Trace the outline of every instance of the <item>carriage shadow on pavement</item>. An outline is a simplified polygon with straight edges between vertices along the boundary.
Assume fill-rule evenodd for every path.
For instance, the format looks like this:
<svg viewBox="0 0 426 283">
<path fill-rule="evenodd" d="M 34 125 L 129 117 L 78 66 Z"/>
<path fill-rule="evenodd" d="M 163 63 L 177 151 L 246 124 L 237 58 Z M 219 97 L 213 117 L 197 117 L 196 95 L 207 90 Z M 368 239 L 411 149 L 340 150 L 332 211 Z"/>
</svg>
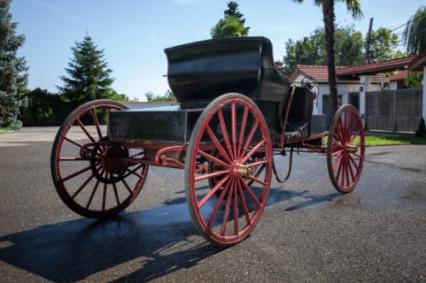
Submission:
<svg viewBox="0 0 426 283">
<path fill-rule="evenodd" d="M 187 209 L 185 198 L 179 198 L 172 203 L 161 207 L 134 212 L 125 213 L 108 220 L 99 221 L 88 219 L 81 219 L 49 225 L 40 226 L 35 229 L 0 237 L 0 260 L 29 272 L 36 274 L 46 279 L 56 281 L 75 281 L 87 278 L 97 273 L 106 271 L 117 276 L 119 281 L 133 279 L 140 281 L 150 280 L 183 268 L 188 268 L 194 265 L 199 261 L 223 250 L 223 249 L 210 244 L 201 238 L 192 224 Z M 280 188 L 271 188 L 268 206 L 298 197 L 301 201 L 285 209 L 292 210 L 301 209 L 334 199 L 341 194 L 335 193 L 327 195 L 311 195 L 308 191 L 298 192 L 287 191 Z M 126 268 L 120 268 L 121 264 L 126 264 Z"/>
</svg>

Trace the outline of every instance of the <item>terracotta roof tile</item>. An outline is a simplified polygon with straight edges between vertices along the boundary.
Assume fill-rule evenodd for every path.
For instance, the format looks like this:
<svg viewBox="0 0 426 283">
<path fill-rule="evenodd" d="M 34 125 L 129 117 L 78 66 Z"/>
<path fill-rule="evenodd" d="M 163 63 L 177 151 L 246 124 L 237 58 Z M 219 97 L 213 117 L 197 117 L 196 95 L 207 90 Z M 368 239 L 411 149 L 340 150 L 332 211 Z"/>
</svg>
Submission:
<svg viewBox="0 0 426 283">
<path fill-rule="evenodd" d="M 303 74 L 318 83 L 328 83 L 328 73 L 327 66 L 319 65 L 297 65 L 295 73 L 290 76 L 290 81 L 296 79 L 297 75 L 293 75 L 299 72 Z M 349 78 L 344 78 L 337 76 L 337 83 L 355 83 L 359 82 L 359 77 Z M 386 79 L 383 74 L 377 74 L 379 75 L 369 76 L 370 82 L 379 82 Z M 339 70 L 345 68 L 344 66 L 336 66 L 336 70 Z"/>
<path fill-rule="evenodd" d="M 328 82 L 328 73 L 327 66 L 319 65 L 296 65 L 296 70 L 302 73 L 306 76 L 312 79 L 317 82 Z M 336 66 L 336 69 L 344 68 L 342 66 Z M 337 79 L 339 80 L 337 81 L 342 81 L 342 80 Z M 345 80 L 343 81 L 348 81 L 349 80 Z"/>
<path fill-rule="evenodd" d="M 336 70 L 337 75 L 352 75 L 369 74 L 373 74 L 381 72 L 389 71 L 397 69 L 403 69 L 407 68 L 411 64 L 418 59 L 418 56 L 413 55 L 399 58 L 376 62 L 368 64 L 349 66 Z"/>
<path fill-rule="evenodd" d="M 397 81 L 406 79 L 408 75 L 408 70 L 404 70 L 404 71 L 399 72 L 390 76 L 389 79 L 389 81 Z"/>
</svg>

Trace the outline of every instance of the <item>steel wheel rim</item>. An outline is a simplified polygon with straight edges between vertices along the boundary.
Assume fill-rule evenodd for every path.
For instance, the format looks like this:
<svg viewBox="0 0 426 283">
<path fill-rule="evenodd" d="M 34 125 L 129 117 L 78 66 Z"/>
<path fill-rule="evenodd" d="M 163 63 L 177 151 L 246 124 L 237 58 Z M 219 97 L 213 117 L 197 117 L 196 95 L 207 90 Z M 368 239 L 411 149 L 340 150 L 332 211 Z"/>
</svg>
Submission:
<svg viewBox="0 0 426 283">
<path fill-rule="evenodd" d="M 189 207 L 197 227 L 205 238 L 216 244 L 223 245 L 231 245 L 241 241 L 249 235 L 259 221 L 265 206 L 269 192 L 272 168 L 271 162 L 272 150 L 268 127 L 258 107 L 249 99 L 241 95 L 233 94 L 216 99 L 204 112 L 195 128 L 191 140 L 190 158 L 187 164 L 187 196 L 189 200 Z M 247 182 L 251 179 L 240 176 L 235 173 L 235 168 L 241 168 L 247 165 L 247 161 L 252 154 L 259 154 L 262 147 L 264 160 L 257 162 L 265 165 L 265 172 L 261 178 L 256 178 L 256 182 L 262 185 L 260 196 L 253 193 L 253 186 Z M 215 117 L 219 120 L 218 124 L 223 134 L 224 146 L 214 145 L 219 157 L 219 161 L 214 161 L 209 153 L 202 150 L 202 138 L 206 136 L 218 138 L 211 128 L 211 122 Z M 195 161 L 199 156 L 212 160 L 227 169 L 203 174 L 196 174 Z M 198 193 L 197 182 L 206 179 L 214 178 L 216 176 L 220 176 L 218 181 L 206 194 Z M 230 107 L 231 125 L 226 125 L 222 116 L 226 115 L 222 112 L 226 107 Z M 209 214 L 201 211 L 212 198 L 216 198 Z M 251 145 L 256 141 L 254 137 L 256 133 L 260 133 L 261 139 L 253 147 L 244 149 L 245 142 Z M 243 109 L 241 124 L 238 126 L 237 107 Z M 254 122 L 250 129 L 244 120 L 248 121 L 250 114 Z M 253 210 L 251 206 L 255 201 L 252 197 L 256 199 L 258 203 Z M 219 226 L 213 227 L 214 222 L 219 219 Z M 223 216 L 220 216 L 221 205 L 223 207 Z M 241 223 L 243 218 L 246 225 Z M 207 176 L 213 173 L 212 178 Z M 248 141 L 251 133 L 252 139 Z M 221 190 L 218 197 L 216 193 Z"/>
<path fill-rule="evenodd" d="M 62 199 L 69 208 L 83 216 L 99 218 L 111 216 L 121 211 L 131 204 L 140 192 L 145 181 L 148 167 L 144 165 L 139 165 L 128 169 L 123 175 L 114 177 L 114 172 L 102 172 L 104 179 L 99 178 L 93 171 L 92 159 L 86 160 L 89 165 L 73 174 L 64 175 L 62 163 L 67 163 L 71 161 L 78 161 L 85 162 L 80 160 L 71 160 L 63 155 L 64 144 L 69 144 L 74 145 L 76 149 L 80 148 L 79 153 L 81 154 L 81 145 L 86 146 L 68 137 L 73 126 L 78 126 L 92 143 L 97 143 L 107 140 L 108 133 L 104 130 L 102 131 L 97 112 L 99 110 L 114 110 L 121 111 L 126 109 L 125 106 L 113 101 L 104 101 L 89 102 L 84 104 L 72 112 L 64 122 L 57 134 L 52 151 L 52 174 L 56 189 Z M 92 175 L 86 178 L 77 188 L 71 188 L 66 183 L 72 179 L 80 177 L 86 172 Z M 89 115 L 93 118 L 95 133 L 89 131 L 84 123 L 82 118 Z M 76 200 L 80 193 L 91 188 L 87 202 L 83 203 Z M 101 197 L 102 203 L 99 209 L 94 209 L 93 205 L 97 197 Z M 133 183 L 127 183 L 126 180 L 130 175 L 137 175 L 137 181 Z M 128 190 L 128 196 L 123 198 L 122 188 Z M 101 145 L 102 151 L 109 147 Z M 107 208 L 107 200 L 111 201 Z M 117 180 L 119 180 L 123 183 L 119 185 Z M 73 158 L 79 158 L 75 154 Z M 87 187 L 94 184 L 92 188 Z M 116 147 L 121 147 L 118 143 Z"/>
<path fill-rule="evenodd" d="M 356 109 L 350 105 L 346 105 L 339 110 L 336 114 L 335 120 L 330 131 L 328 139 L 328 165 L 330 177 L 334 185 L 340 192 L 345 193 L 352 191 L 358 182 L 361 175 L 365 158 L 365 136 L 362 121 Z"/>
</svg>

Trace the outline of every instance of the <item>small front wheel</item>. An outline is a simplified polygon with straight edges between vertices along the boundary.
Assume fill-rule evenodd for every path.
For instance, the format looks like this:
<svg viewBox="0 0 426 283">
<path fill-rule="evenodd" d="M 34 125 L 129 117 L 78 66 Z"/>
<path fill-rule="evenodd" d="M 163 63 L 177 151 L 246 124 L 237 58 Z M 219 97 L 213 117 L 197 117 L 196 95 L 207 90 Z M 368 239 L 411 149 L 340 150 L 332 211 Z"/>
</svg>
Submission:
<svg viewBox="0 0 426 283">
<path fill-rule="evenodd" d="M 330 129 L 328 137 L 327 156 L 327 162 L 329 175 L 334 186 L 340 193 L 348 193 L 353 190 L 360 178 L 365 157 L 365 137 L 364 130 L 361 118 L 356 108 L 351 105 L 344 105 L 336 112 L 333 124 Z"/>
<path fill-rule="evenodd" d="M 192 133 L 187 153 L 185 172 L 186 195 L 190 214 L 194 224 L 205 238 L 216 245 L 227 246 L 235 244 L 246 238 L 253 230 L 259 221 L 267 202 L 271 182 L 272 162 L 272 146 L 269 131 L 265 120 L 257 105 L 247 97 L 240 94 L 231 93 L 220 96 L 208 105 L 199 118 Z M 257 170 L 263 166 L 265 170 Z M 202 166 L 209 163 L 211 166 Z"/>
<path fill-rule="evenodd" d="M 51 159 L 51 171 L 54 184 L 59 195 L 65 204 L 76 213 L 87 217 L 102 218 L 115 215 L 130 205 L 138 195 L 144 184 L 148 170 L 148 165 L 136 162 L 136 158 L 141 159 L 144 155 L 143 149 L 131 149 L 120 143 L 110 142 L 106 122 L 110 111 L 122 111 L 127 108 L 118 102 L 107 100 L 95 100 L 82 105 L 72 112 L 63 123 L 57 134 L 53 145 Z"/>
</svg>

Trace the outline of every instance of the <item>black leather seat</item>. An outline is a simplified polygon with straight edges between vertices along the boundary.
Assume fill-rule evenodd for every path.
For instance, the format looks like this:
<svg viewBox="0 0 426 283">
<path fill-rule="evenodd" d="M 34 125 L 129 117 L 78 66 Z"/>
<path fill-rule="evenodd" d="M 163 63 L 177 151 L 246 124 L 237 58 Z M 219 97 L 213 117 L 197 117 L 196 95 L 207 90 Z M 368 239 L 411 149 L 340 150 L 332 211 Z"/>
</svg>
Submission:
<svg viewBox="0 0 426 283">
<path fill-rule="evenodd" d="M 171 89 L 177 99 L 180 103 L 182 108 L 188 108 L 203 107 L 215 98 L 225 93 L 232 92 L 238 92 L 248 96 L 255 101 L 274 102 L 284 103 L 287 97 L 289 86 L 288 80 L 274 66 L 271 41 L 264 37 L 245 37 L 241 38 L 230 38 L 215 40 L 208 40 L 191 43 L 165 49 L 168 60 L 168 81 Z"/>
</svg>

